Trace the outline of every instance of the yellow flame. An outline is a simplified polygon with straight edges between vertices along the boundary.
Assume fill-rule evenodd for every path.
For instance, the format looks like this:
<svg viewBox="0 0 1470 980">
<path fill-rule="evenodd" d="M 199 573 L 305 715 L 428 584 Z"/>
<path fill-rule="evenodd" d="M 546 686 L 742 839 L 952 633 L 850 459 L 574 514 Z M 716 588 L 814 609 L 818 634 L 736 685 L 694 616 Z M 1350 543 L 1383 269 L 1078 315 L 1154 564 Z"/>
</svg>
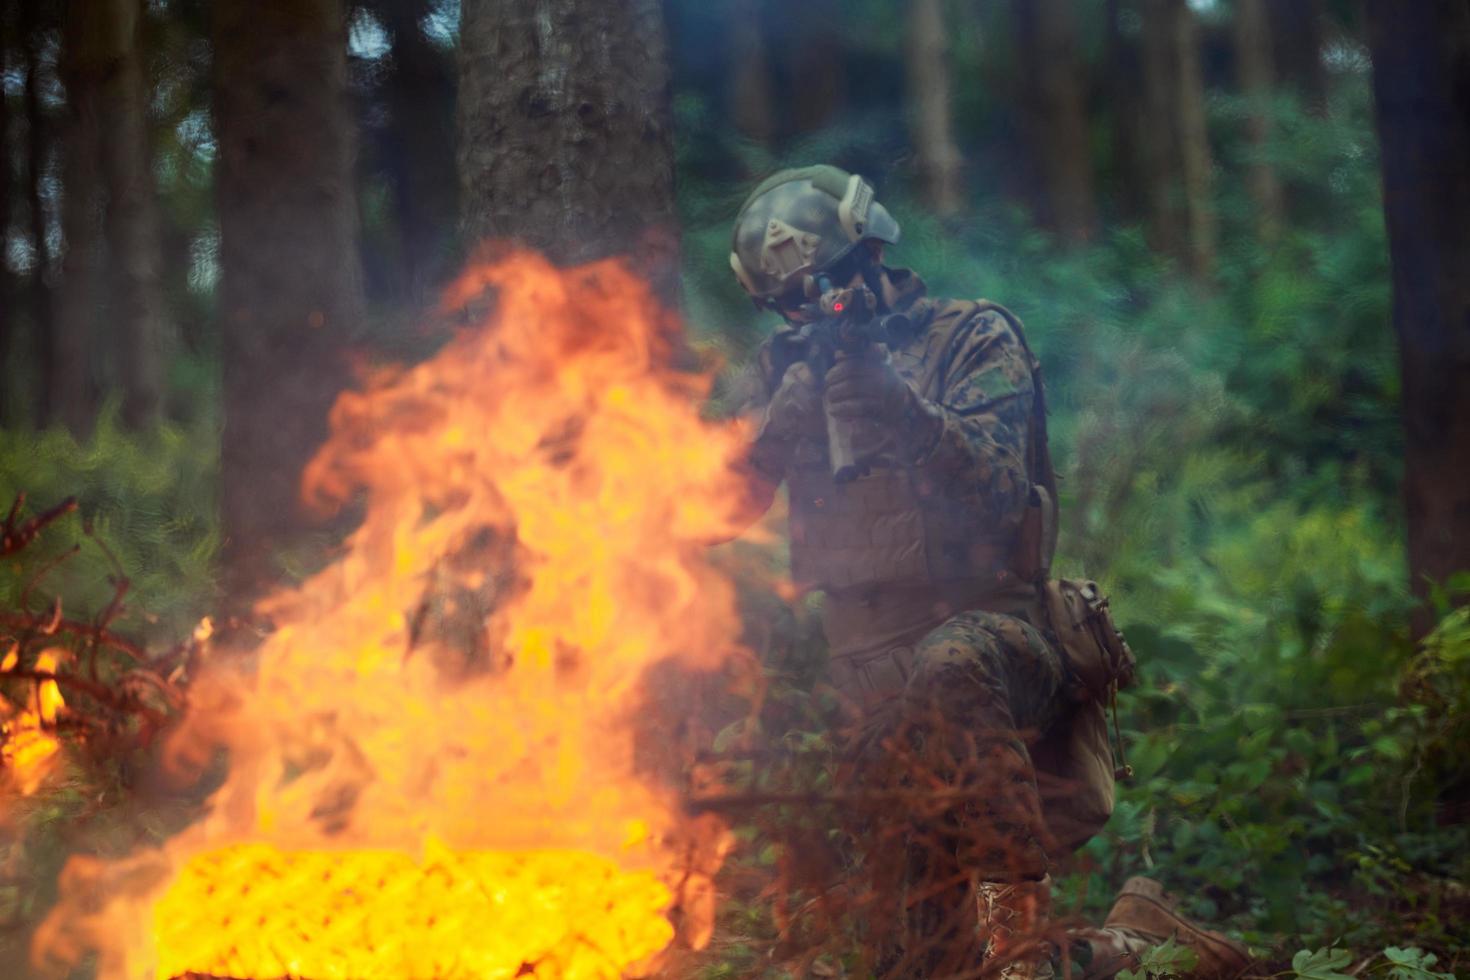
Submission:
<svg viewBox="0 0 1470 980">
<path fill-rule="evenodd" d="M 324 507 L 358 500 L 365 516 L 335 563 L 262 606 L 277 624 L 247 674 L 212 658 L 191 690 L 191 712 L 167 748 L 175 766 L 201 768 L 223 748 L 231 767 L 205 818 L 156 853 L 117 863 L 75 861 L 61 880 L 62 900 L 35 939 L 36 963 L 64 965 L 95 948 L 103 978 L 165 977 L 190 971 L 248 977 L 617 977 L 666 946 L 674 932 L 664 913 L 680 901 L 695 944 L 708 935 L 712 875 L 726 844 L 713 819 L 691 820 L 679 805 L 681 746 L 665 703 L 685 691 L 679 680 L 726 666 L 739 631 L 732 586 L 707 560 L 707 543 L 738 532 L 743 486 L 732 470 L 744 443 L 736 429 L 700 417 L 709 382 L 669 368 L 677 326 L 655 306 L 645 286 L 613 262 L 563 272 L 524 254 L 469 271 L 448 294 L 457 307 L 493 289 L 494 321 L 458 337 L 421 366 L 382 372 L 364 391 L 342 395 L 332 413 L 332 437 L 305 474 L 308 499 Z"/>
</svg>

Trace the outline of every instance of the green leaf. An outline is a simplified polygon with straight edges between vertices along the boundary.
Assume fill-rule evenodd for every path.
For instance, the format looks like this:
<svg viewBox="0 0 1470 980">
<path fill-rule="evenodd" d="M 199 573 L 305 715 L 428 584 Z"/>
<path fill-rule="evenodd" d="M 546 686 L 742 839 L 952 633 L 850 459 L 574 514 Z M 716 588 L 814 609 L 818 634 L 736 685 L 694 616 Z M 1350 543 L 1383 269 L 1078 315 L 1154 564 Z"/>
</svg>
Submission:
<svg viewBox="0 0 1470 980">
<path fill-rule="evenodd" d="M 1453 974 L 1432 969 L 1437 964 L 1437 956 L 1431 953 L 1427 954 L 1417 947 L 1402 948 L 1390 946 L 1384 949 L 1384 955 L 1392 964 L 1386 975 L 1389 980 L 1455 980 Z"/>
<path fill-rule="evenodd" d="M 1308 980 L 1353 980 L 1340 970 L 1352 961 L 1352 952 L 1342 949 L 1322 948 L 1315 951 L 1301 950 L 1293 957 L 1292 968 L 1296 976 Z"/>
<path fill-rule="evenodd" d="M 1178 943 L 1176 939 L 1172 937 L 1161 945 L 1150 948 L 1141 955 L 1138 969 L 1123 971 L 1118 974 L 1119 980 L 1148 980 L 1152 978 L 1184 976 L 1193 971 L 1198 964 L 1198 956 L 1195 951 Z"/>
</svg>

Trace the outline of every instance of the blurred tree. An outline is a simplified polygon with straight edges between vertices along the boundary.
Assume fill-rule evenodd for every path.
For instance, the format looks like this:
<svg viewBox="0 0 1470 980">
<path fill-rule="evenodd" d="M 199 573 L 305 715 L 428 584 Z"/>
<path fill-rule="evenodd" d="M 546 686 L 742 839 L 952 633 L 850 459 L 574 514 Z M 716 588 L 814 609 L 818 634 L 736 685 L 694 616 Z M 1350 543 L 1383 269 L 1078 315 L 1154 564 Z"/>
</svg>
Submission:
<svg viewBox="0 0 1470 980">
<path fill-rule="evenodd" d="M 1147 161 L 1144 150 L 1146 122 L 1141 60 L 1138 41 L 1140 20 L 1131 0 L 1106 0 L 1104 15 L 1106 23 L 1106 94 L 1109 102 L 1114 146 L 1111 162 L 1115 173 L 1113 192 L 1121 219 L 1140 223 L 1148 219 L 1152 212 L 1149 204 L 1152 190 L 1147 183 Z"/>
<path fill-rule="evenodd" d="M 81 0 L 67 5 L 63 25 L 60 71 L 66 94 L 66 115 L 62 135 L 63 164 L 62 185 L 62 287 L 57 293 L 52 339 L 44 372 L 45 422 L 62 424 L 79 436 L 89 429 L 97 408 L 91 364 L 93 350 L 99 340 L 104 297 L 103 215 L 105 206 L 102 183 L 102 118 L 105 100 L 102 91 L 111 67 L 108 32 L 98 25 L 96 0 Z"/>
<path fill-rule="evenodd" d="M 1269 106 L 1275 83 L 1266 0 L 1236 0 L 1234 16 L 1235 56 L 1238 86 L 1249 103 L 1245 131 L 1251 157 L 1245 177 L 1253 206 L 1258 239 L 1269 247 L 1278 240 L 1284 216 L 1281 187 L 1274 167 L 1264 157 L 1271 138 L 1272 127 Z"/>
<path fill-rule="evenodd" d="M 43 380 L 37 391 L 36 405 L 38 420 L 43 423 L 52 416 L 49 391 L 46 385 L 55 357 L 55 335 L 50 283 L 52 258 L 43 185 L 45 181 L 50 142 L 49 128 L 41 95 L 44 51 L 42 33 L 46 27 L 40 15 L 51 12 L 48 5 L 20 0 L 19 31 L 25 63 L 23 96 L 26 125 L 26 194 L 31 252 L 30 284 L 28 302 L 38 376 Z"/>
<path fill-rule="evenodd" d="M 910 137 L 915 150 L 920 190 L 924 203 L 940 217 L 952 217 L 963 208 L 965 197 L 961 179 L 962 158 L 954 137 L 951 104 L 952 81 L 948 57 L 948 37 L 941 0 L 912 0 L 908 7 L 905 55 L 908 83 L 907 94 Z"/>
<path fill-rule="evenodd" d="M 3 84 L 0 84 L 0 376 L 9 377 L 10 359 L 14 329 L 14 309 L 12 279 L 9 256 L 12 182 L 12 161 L 10 145 L 10 123 L 9 100 Z M 11 35 L 11 22 L 12 4 L 9 0 L 0 0 L 0 67 L 6 63 Z M 0 394 L 0 426 L 10 425 L 14 420 L 11 413 L 13 407 L 9 398 Z"/>
<path fill-rule="evenodd" d="M 837 0 L 805 0 L 805 2 L 783 5 L 779 19 L 785 34 L 784 59 L 788 86 L 781 100 L 787 109 L 786 121 L 796 134 L 811 134 L 832 122 L 845 106 L 847 93 L 842 4 Z"/>
<path fill-rule="evenodd" d="M 1374 89 L 1381 146 L 1385 209 L 1392 262 L 1394 324 L 1399 343 L 1406 445 L 1404 489 L 1409 567 L 1415 592 L 1425 597 L 1429 582 L 1442 583 L 1455 573 L 1470 570 L 1470 407 L 1470 229 L 1470 6 L 1461 0 L 1421 0 L 1407 5 L 1390 0 L 1367 0 L 1367 15 L 1374 70 Z M 1414 625 L 1421 636 L 1431 624 L 1428 608 L 1421 609 Z"/>
<path fill-rule="evenodd" d="M 1206 125 L 1197 22 L 1187 0 L 1141 0 L 1142 38 L 1143 124 L 1140 128 L 1142 176 L 1147 194 L 1150 230 L 1156 247 L 1182 260 L 1197 279 L 1209 277 L 1215 264 L 1217 228 L 1213 200 L 1212 166 Z"/>
<path fill-rule="evenodd" d="M 453 143 L 454 70 L 451 53 L 434 45 L 424 34 L 422 24 L 433 8 L 430 0 L 378 0 L 374 7 L 391 37 L 390 72 L 385 84 L 389 121 L 385 148 L 394 192 L 394 208 L 410 302 L 421 303 L 448 271 L 456 212 Z"/>
<path fill-rule="evenodd" d="M 1013 6 L 1018 35 L 1024 104 L 1023 120 L 1031 162 L 1033 207 L 1040 223 L 1057 233 L 1063 241 L 1078 245 L 1093 238 L 1098 227 L 1092 168 L 1092 155 L 1087 116 L 1085 68 L 1079 52 L 1073 0 L 1016 0 Z"/>
<path fill-rule="evenodd" d="M 730 0 L 728 7 L 728 31 L 733 67 L 730 73 L 729 97 L 736 129 L 745 137 L 763 146 L 771 146 L 776 134 L 776 122 L 771 77 L 771 61 L 767 41 L 761 0 Z"/>
<path fill-rule="evenodd" d="M 165 347 L 170 334 L 162 288 L 158 206 L 153 178 L 148 115 L 149 87 L 141 44 L 143 0 L 73 0 L 72 7 L 92 7 L 93 30 L 102 35 L 101 48 L 106 54 L 105 73 L 99 88 L 102 162 L 106 200 L 106 235 L 109 259 L 111 309 L 108 348 L 121 367 L 122 417 L 126 423 L 137 428 L 157 418 L 163 401 Z"/>
<path fill-rule="evenodd" d="M 466 244 L 506 238 L 543 251 L 554 261 L 571 265 L 615 254 L 631 256 L 665 298 L 676 296 L 678 229 L 674 198 L 673 140 L 662 8 L 658 0 L 637 0 L 621 6 L 593 0 L 466 0 L 461 4 L 458 143 L 461 220 Z"/>
<path fill-rule="evenodd" d="M 213 9 L 218 163 L 216 189 L 221 243 L 218 311 L 222 324 L 224 430 L 220 447 L 225 596 L 237 607 L 274 574 L 273 553 L 302 528 L 297 489 L 302 466 L 325 436 L 327 411 L 343 379 L 342 348 L 362 310 L 352 166 L 353 132 L 345 96 L 346 46 L 343 10 L 339 0 L 218 0 Z"/>
<path fill-rule="evenodd" d="M 1325 0 L 1265 0 L 1274 61 L 1280 81 L 1295 89 L 1310 110 L 1320 113 L 1326 111 L 1328 92 L 1328 78 L 1323 54 L 1326 17 Z"/>
</svg>

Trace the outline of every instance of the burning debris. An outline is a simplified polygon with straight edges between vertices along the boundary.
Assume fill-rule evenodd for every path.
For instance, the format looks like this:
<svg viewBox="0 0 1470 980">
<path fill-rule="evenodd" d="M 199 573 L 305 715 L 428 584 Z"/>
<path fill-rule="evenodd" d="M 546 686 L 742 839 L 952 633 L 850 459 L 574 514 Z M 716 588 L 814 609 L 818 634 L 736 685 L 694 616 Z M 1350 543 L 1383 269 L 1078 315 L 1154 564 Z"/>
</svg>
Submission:
<svg viewBox="0 0 1470 980">
<path fill-rule="evenodd" d="M 680 784 L 699 735 L 648 678 L 701 678 L 743 663 L 732 587 L 706 559 L 707 543 L 739 531 L 741 434 L 699 416 L 708 381 L 670 368 L 677 329 L 637 279 L 613 262 L 560 272 L 536 256 L 518 255 L 470 270 L 445 300 L 455 310 L 486 296 L 493 313 L 420 366 L 378 374 L 362 391 L 341 396 L 332 414 L 333 435 L 306 472 L 306 497 L 320 507 L 359 506 L 365 516 L 333 563 L 260 606 L 275 628 L 247 658 L 213 651 L 201 659 L 185 717 L 166 743 L 165 761 L 176 774 L 198 774 L 224 755 L 230 766 L 203 819 L 161 847 L 114 863 L 75 857 L 61 878 L 61 901 L 35 936 L 36 964 L 62 970 L 95 951 L 103 978 L 223 975 L 238 977 L 619 977 L 649 964 L 679 929 L 696 946 L 709 936 L 713 875 L 727 846 L 722 823 L 685 812 Z"/>
</svg>

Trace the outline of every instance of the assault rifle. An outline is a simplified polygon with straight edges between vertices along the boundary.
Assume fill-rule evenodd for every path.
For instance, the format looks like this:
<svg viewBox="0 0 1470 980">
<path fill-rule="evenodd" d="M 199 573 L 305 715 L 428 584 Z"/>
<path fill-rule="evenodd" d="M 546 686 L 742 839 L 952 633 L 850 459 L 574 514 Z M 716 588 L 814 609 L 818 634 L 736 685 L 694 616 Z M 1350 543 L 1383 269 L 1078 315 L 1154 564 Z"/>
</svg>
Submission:
<svg viewBox="0 0 1470 980">
<path fill-rule="evenodd" d="M 894 319 L 906 320 L 903 314 L 877 315 L 877 296 L 865 285 L 837 288 L 826 274 L 808 278 L 805 293 L 814 300 L 802 307 L 802 312 L 812 319 L 792 331 L 779 334 L 775 357 L 782 366 L 805 360 L 819 384 L 840 357 L 860 356 L 869 352 L 875 344 L 888 344 Z M 837 484 L 844 484 L 868 474 L 873 461 L 870 455 L 860 455 L 854 448 L 855 429 L 868 421 L 834 418 L 829 411 L 825 417 L 832 476 Z"/>
</svg>

